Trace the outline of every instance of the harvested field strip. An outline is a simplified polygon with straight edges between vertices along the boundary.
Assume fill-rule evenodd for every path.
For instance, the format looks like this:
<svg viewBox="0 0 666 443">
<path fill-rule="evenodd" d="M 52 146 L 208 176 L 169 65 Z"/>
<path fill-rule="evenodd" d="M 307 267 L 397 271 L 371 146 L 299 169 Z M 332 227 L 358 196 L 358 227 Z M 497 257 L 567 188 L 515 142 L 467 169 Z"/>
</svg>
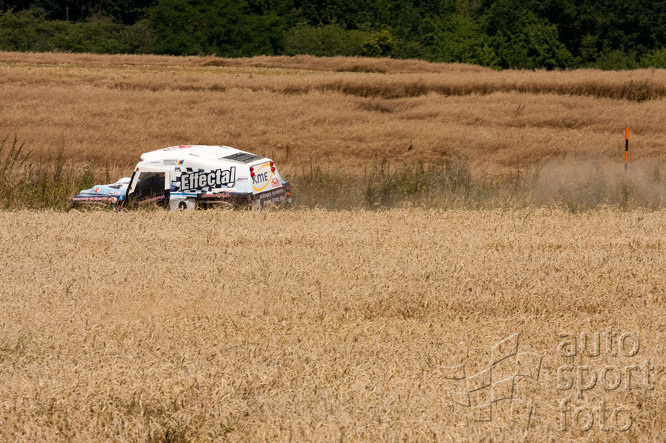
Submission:
<svg viewBox="0 0 666 443">
<path fill-rule="evenodd" d="M 417 80 L 405 82 L 374 79 L 367 81 L 357 80 L 339 81 L 316 84 L 308 84 L 300 86 L 291 85 L 280 88 L 275 86 L 259 87 L 249 87 L 256 92 L 265 90 L 285 94 L 305 94 L 313 91 L 332 92 L 361 97 L 378 97 L 389 99 L 417 97 L 432 93 L 448 96 L 486 95 L 501 92 L 515 92 L 527 94 L 549 94 L 603 98 L 641 102 L 647 100 L 662 99 L 666 94 L 666 85 L 647 81 L 610 84 L 591 81 L 571 84 L 542 84 L 538 82 L 530 83 L 493 82 L 445 83 L 441 81 L 433 81 Z"/>
<path fill-rule="evenodd" d="M 147 91 L 224 92 L 231 88 L 282 94 L 305 94 L 313 92 L 331 92 L 360 97 L 379 97 L 387 99 L 418 97 L 431 93 L 448 96 L 485 95 L 500 92 L 515 92 L 527 94 L 551 94 L 635 101 L 656 100 L 666 96 L 666 78 L 651 71 L 633 71 L 629 73 L 611 73 L 596 71 L 552 72 L 494 71 L 468 72 L 464 69 L 447 71 L 442 73 L 401 73 L 397 74 L 333 72 L 324 74 L 305 70 L 276 68 L 269 65 L 265 68 L 232 66 L 219 68 L 180 66 L 146 66 L 138 70 L 136 66 L 108 66 L 102 72 L 98 66 L 72 64 L 60 65 L 43 65 L 35 72 L 15 71 L 23 65 L 12 64 L 10 70 L 5 69 L 4 82 L 22 85 L 30 84 L 49 85 L 88 83 L 95 86 L 124 90 Z"/>
<path fill-rule="evenodd" d="M 651 360 L 655 390 L 591 390 L 575 403 L 596 406 L 601 399 L 630 408 L 636 420 L 623 436 L 633 441 L 660 440 L 666 434 L 664 369 L 666 302 L 664 212 L 598 210 L 578 215 L 556 210 L 492 211 L 445 211 L 398 210 L 383 212 L 342 212 L 308 211 L 254 213 L 217 211 L 190 213 L 142 212 L 0 212 L 3 282 L 0 288 L 0 435 L 3 440 L 132 439 L 333 440 L 459 439 L 488 440 L 567 438 L 603 439 L 609 436 L 596 426 L 586 433 L 558 430 L 558 401 L 576 392 L 557 390 L 557 368 L 565 363 L 557 350 L 561 332 L 606 331 L 607 326 L 640 334 L 640 351 L 635 358 L 576 358 L 575 365 L 625 365 Z M 536 411 L 528 434 L 501 412 L 489 423 L 475 423 L 449 400 L 450 387 L 438 367 L 466 363 L 470 374 L 483 369 L 493 344 L 519 331 L 523 346 L 544 356 L 540 381 L 529 393 Z"/>
</svg>

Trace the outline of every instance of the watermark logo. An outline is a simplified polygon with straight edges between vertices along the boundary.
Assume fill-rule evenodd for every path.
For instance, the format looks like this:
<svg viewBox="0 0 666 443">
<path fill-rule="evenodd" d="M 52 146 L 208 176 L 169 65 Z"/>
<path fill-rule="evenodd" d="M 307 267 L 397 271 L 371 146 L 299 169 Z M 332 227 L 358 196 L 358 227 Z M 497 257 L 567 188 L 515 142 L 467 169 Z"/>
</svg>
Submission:
<svg viewBox="0 0 666 443">
<path fill-rule="evenodd" d="M 576 333 L 566 332 L 560 333 L 557 353 L 566 362 L 557 368 L 556 389 L 569 395 L 560 399 L 557 411 L 558 428 L 562 431 L 573 429 L 580 432 L 590 431 L 596 424 L 602 432 L 618 431 L 623 432 L 630 430 L 634 421 L 634 413 L 630 408 L 623 405 L 607 404 L 605 399 L 591 401 L 594 394 L 606 396 L 613 392 L 639 390 L 651 391 L 655 389 L 651 377 L 655 368 L 648 359 L 641 362 L 638 356 L 641 347 L 639 334 L 632 332 L 617 333 L 611 326 L 604 331 L 594 332 L 582 332 L 579 337 Z M 576 357 L 582 364 L 572 364 Z M 616 364 L 604 364 L 610 361 Z"/>
<path fill-rule="evenodd" d="M 509 420 L 528 430 L 534 413 L 534 406 L 528 394 L 531 386 L 539 381 L 543 356 L 532 352 L 519 352 L 520 332 L 508 337 L 491 347 L 491 354 L 490 361 L 485 369 L 475 374 L 468 376 L 465 368 L 465 364 L 447 367 L 440 366 L 440 372 L 443 377 L 451 382 L 452 387 L 449 392 L 454 404 L 464 407 L 470 412 L 473 421 L 482 422 L 489 422 L 493 420 L 499 410 L 499 406 L 503 404 L 508 406 Z"/>
<path fill-rule="evenodd" d="M 550 403 L 553 398 L 555 414 L 552 418 L 556 424 L 556 428 L 563 432 L 585 432 L 597 429 L 602 432 L 627 432 L 636 421 L 638 412 L 635 404 L 621 404 L 613 400 L 613 395 L 626 401 L 630 392 L 642 391 L 644 395 L 655 389 L 654 377 L 655 367 L 650 360 L 641 356 L 642 346 L 639 334 L 631 331 L 617 331 L 611 325 L 604 330 L 595 332 L 563 332 L 557 335 L 555 367 L 554 396 L 540 397 Z M 541 381 L 543 354 L 520 351 L 520 332 L 508 337 L 491 347 L 490 360 L 483 370 L 469 376 L 465 364 L 454 366 L 439 366 L 439 372 L 449 383 L 449 394 L 454 406 L 462 407 L 472 422 L 491 422 L 501 416 L 529 431 L 535 412 L 534 396 Z"/>
</svg>

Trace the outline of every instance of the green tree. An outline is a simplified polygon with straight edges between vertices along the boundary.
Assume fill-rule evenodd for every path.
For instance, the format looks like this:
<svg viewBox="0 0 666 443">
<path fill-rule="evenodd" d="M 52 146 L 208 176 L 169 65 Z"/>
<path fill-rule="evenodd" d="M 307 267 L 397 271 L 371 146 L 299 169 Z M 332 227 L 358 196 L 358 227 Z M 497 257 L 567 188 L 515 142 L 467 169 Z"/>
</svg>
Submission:
<svg viewBox="0 0 666 443">
<path fill-rule="evenodd" d="M 48 51 L 54 49 L 46 42 L 51 36 L 51 30 L 43 28 L 40 18 L 27 11 L 21 11 L 16 13 L 8 12 L 0 13 L 0 49 L 8 51 Z"/>
<path fill-rule="evenodd" d="M 130 52 L 127 43 L 123 37 L 124 26 L 115 23 L 111 17 L 102 15 L 96 15 L 85 21 L 71 24 L 64 22 L 59 23 L 67 23 L 67 31 L 56 33 L 54 40 L 58 50 L 70 52 L 85 52 L 114 54 Z"/>
<path fill-rule="evenodd" d="M 337 23 L 316 27 L 302 23 L 286 32 L 284 40 L 284 50 L 287 55 L 306 54 L 320 56 L 333 56 L 337 55 L 348 56 L 360 56 L 364 54 L 364 45 L 368 38 L 367 33 L 356 30 L 346 30 Z"/>
<path fill-rule="evenodd" d="M 10 12 L 0 13 L 0 49 L 14 51 L 56 51 L 106 53 L 124 53 L 143 52 L 147 51 L 148 30 L 145 24 L 138 23 L 132 26 L 126 26 L 115 23 L 111 17 L 102 15 L 94 16 L 85 21 L 75 23 L 58 20 L 47 20 L 35 10 L 14 13 Z"/>
<path fill-rule="evenodd" d="M 575 58 L 560 40 L 557 26 L 538 16 L 529 7 L 529 3 L 522 4 L 514 0 L 498 0 L 492 4 L 484 18 L 486 32 L 491 38 L 490 46 L 498 57 L 500 68 L 522 68 L 529 69 L 544 68 L 549 69 L 569 67 L 576 63 Z"/>
<path fill-rule="evenodd" d="M 375 12 L 373 2 L 365 0 L 298 0 L 294 1 L 294 7 L 300 10 L 307 24 L 316 26 L 336 23 L 345 29 L 349 30 L 358 28 L 360 24 L 374 22 Z"/>
<path fill-rule="evenodd" d="M 459 13 L 455 13 L 443 17 L 438 20 L 437 26 L 432 45 L 431 59 L 435 61 L 446 62 L 456 62 L 478 64 L 494 64 L 494 58 L 489 56 L 487 52 L 490 48 L 488 46 L 489 40 L 481 28 L 482 27 L 468 15 Z"/>
<path fill-rule="evenodd" d="M 259 16 L 250 13 L 246 2 L 242 0 L 160 0 L 151 11 L 150 22 L 153 38 L 152 49 L 155 53 L 178 55 L 192 55 L 215 54 L 222 56 L 250 56 L 260 54 L 274 54 L 280 50 L 283 21 L 275 15 Z"/>
<path fill-rule="evenodd" d="M 363 44 L 363 55 L 371 57 L 383 57 L 391 55 L 395 46 L 395 41 L 390 31 L 385 29 L 377 32 L 370 33 Z"/>
<path fill-rule="evenodd" d="M 641 61 L 641 66 L 645 68 L 651 68 L 666 69 L 666 48 L 660 49 L 651 51 L 644 56 Z"/>
</svg>

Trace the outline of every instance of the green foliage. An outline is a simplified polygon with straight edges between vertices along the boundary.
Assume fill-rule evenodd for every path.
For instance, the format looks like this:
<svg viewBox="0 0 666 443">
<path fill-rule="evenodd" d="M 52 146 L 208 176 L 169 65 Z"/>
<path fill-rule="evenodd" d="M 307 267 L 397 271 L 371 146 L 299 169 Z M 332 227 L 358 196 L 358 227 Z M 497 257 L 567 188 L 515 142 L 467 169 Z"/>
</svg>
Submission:
<svg viewBox="0 0 666 443">
<path fill-rule="evenodd" d="M 651 67 L 661 69 L 666 69 L 666 47 L 661 49 L 651 51 L 644 56 L 641 61 L 641 66 L 646 68 Z"/>
<path fill-rule="evenodd" d="M 57 31 L 62 34 L 67 30 L 57 23 L 49 23 L 27 11 L 22 11 L 17 13 L 7 12 L 0 15 L 0 49 L 14 51 L 49 51 L 54 49 L 52 40 Z"/>
<path fill-rule="evenodd" d="M 363 55 L 371 57 L 379 57 L 391 55 L 395 46 L 395 41 L 390 31 L 386 30 L 371 33 L 367 37 L 363 44 Z"/>
<path fill-rule="evenodd" d="M 135 23 L 133 25 L 124 27 L 122 33 L 122 37 L 127 43 L 127 52 L 136 54 L 141 53 L 150 53 L 151 43 L 153 37 L 148 18 Z"/>
<path fill-rule="evenodd" d="M 36 0 L 30 1 L 20 0 L 0 1 L 0 11 L 7 11 L 12 9 L 17 12 L 25 10 L 38 11 L 47 20 L 80 22 L 85 21 L 93 16 L 103 14 L 112 18 L 114 22 L 126 25 L 132 25 L 143 18 L 154 0 L 69 0 L 65 1 L 47 0 Z"/>
<path fill-rule="evenodd" d="M 638 67 L 635 55 L 633 52 L 626 53 L 626 52 L 619 50 L 604 50 L 598 56 L 593 65 L 594 67 L 605 70 L 621 70 L 634 69 Z"/>
<path fill-rule="evenodd" d="M 478 64 L 494 67 L 499 61 L 492 50 L 488 47 L 489 40 L 480 27 L 471 17 L 463 14 L 452 14 L 442 18 L 438 21 L 433 40 L 433 48 L 430 56 L 434 61 L 447 62 L 456 62 Z"/>
<path fill-rule="evenodd" d="M 124 53 L 129 52 L 128 47 L 123 38 L 123 26 L 115 23 L 107 16 L 92 16 L 88 21 L 71 24 L 64 22 L 60 22 L 61 26 L 68 27 L 68 32 L 58 33 L 54 33 L 54 42 L 57 49 L 62 51 L 73 52 L 118 53 Z"/>
<path fill-rule="evenodd" d="M 113 53 L 152 53 L 182 55 L 216 55 L 229 57 L 282 54 L 297 54 L 416 58 L 433 61 L 472 63 L 496 68 L 555 69 L 586 67 L 605 69 L 626 69 L 664 66 L 662 50 L 666 41 L 666 2 L 655 0 L 599 1 L 587 0 L 211 0 L 69 0 L 65 2 L 42 0 L 0 1 L 0 49 L 15 51 L 59 51 Z"/>
<path fill-rule="evenodd" d="M 284 50 L 287 55 L 306 54 L 318 56 L 333 56 L 337 55 L 348 56 L 359 56 L 364 55 L 364 48 L 365 42 L 369 40 L 369 34 L 362 31 L 354 30 L 349 31 L 344 29 L 339 25 L 335 23 L 318 27 L 302 24 L 293 28 L 286 33 L 284 41 Z"/>
<path fill-rule="evenodd" d="M 530 69 L 543 68 L 550 69 L 570 67 L 576 64 L 573 56 L 559 40 L 557 27 L 528 9 L 524 6 L 518 5 L 512 0 L 501 0 L 494 3 L 486 19 L 486 29 L 491 38 L 491 46 L 499 60 L 499 66 L 503 68 L 519 68 Z"/>
<path fill-rule="evenodd" d="M 274 15 L 259 16 L 250 14 L 246 3 L 241 0 L 162 0 L 151 10 L 150 22 L 154 35 L 152 49 L 155 53 L 178 55 L 198 55 L 215 54 L 219 56 L 249 56 L 261 54 L 274 54 L 279 50 L 283 25 L 282 19 Z"/>
<path fill-rule="evenodd" d="M 0 14 L 0 49 L 8 51 L 55 51 L 78 52 L 107 53 L 129 53 L 144 52 L 148 50 L 149 31 L 144 22 L 139 22 L 132 26 L 125 26 L 114 23 L 109 17 L 101 15 L 94 16 L 85 21 L 74 23 L 63 21 L 49 21 L 40 16 L 34 11 L 22 11 L 17 13 L 9 12 Z"/>
</svg>

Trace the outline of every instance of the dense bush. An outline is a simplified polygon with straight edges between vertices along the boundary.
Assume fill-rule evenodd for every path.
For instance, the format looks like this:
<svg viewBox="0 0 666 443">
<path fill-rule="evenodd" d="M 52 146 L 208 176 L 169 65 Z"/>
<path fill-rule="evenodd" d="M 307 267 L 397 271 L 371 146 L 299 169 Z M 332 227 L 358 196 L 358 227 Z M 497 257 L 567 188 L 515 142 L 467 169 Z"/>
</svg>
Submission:
<svg viewBox="0 0 666 443">
<path fill-rule="evenodd" d="M 162 0 L 151 10 L 150 24 L 154 34 L 152 42 L 152 51 L 159 54 L 193 55 L 216 54 L 222 56 L 250 56 L 260 54 L 275 54 L 280 48 L 280 42 L 283 25 L 282 19 L 273 14 L 263 16 L 250 14 L 245 3 L 235 0 L 215 0 L 211 1 L 199 0 Z"/>
<path fill-rule="evenodd" d="M 229 57 L 283 54 L 296 54 L 418 58 L 434 61 L 470 63 L 499 68 L 553 69 L 587 67 L 606 69 L 625 69 L 666 66 L 666 2 L 646 0 L 595 2 L 591 0 L 427 0 L 338 1 L 326 0 L 117 0 L 52 2 L 43 0 L 21 2 L 0 0 L 0 49 L 15 51 L 59 51 L 113 53 L 152 53 L 182 55 L 215 55 Z"/>
<path fill-rule="evenodd" d="M 106 53 L 143 53 L 149 51 L 150 31 L 145 21 L 138 22 L 133 25 L 123 25 L 115 23 L 110 17 L 102 15 L 93 16 L 81 22 L 53 21 L 46 20 L 35 11 L 23 11 L 15 13 L 9 12 L 0 15 L 0 49 L 12 51 L 35 51 L 39 52 L 52 51 Z"/>
<path fill-rule="evenodd" d="M 346 30 L 334 22 L 333 24 L 316 27 L 305 24 L 298 25 L 286 32 L 284 40 L 284 51 L 287 55 L 306 54 L 320 56 L 360 56 L 379 57 L 392 55 L 395 44 L 394 38 L 388 30 L 374 31 Z"/>
<path fill-rule="evenodd" d="M 318 56 L 333 56 L 337 55 L 348 56 L 359 56 L 363 54 L 363 43 L 367 37 L 362 31 L 354 30 L 345 30 L 336 23 L 318 27 L 316 27 L 305 24 L 298 25 L 286 32 L 284 43 L 285 52 L 287 55 L 306 54 Z"/>
</svg>

